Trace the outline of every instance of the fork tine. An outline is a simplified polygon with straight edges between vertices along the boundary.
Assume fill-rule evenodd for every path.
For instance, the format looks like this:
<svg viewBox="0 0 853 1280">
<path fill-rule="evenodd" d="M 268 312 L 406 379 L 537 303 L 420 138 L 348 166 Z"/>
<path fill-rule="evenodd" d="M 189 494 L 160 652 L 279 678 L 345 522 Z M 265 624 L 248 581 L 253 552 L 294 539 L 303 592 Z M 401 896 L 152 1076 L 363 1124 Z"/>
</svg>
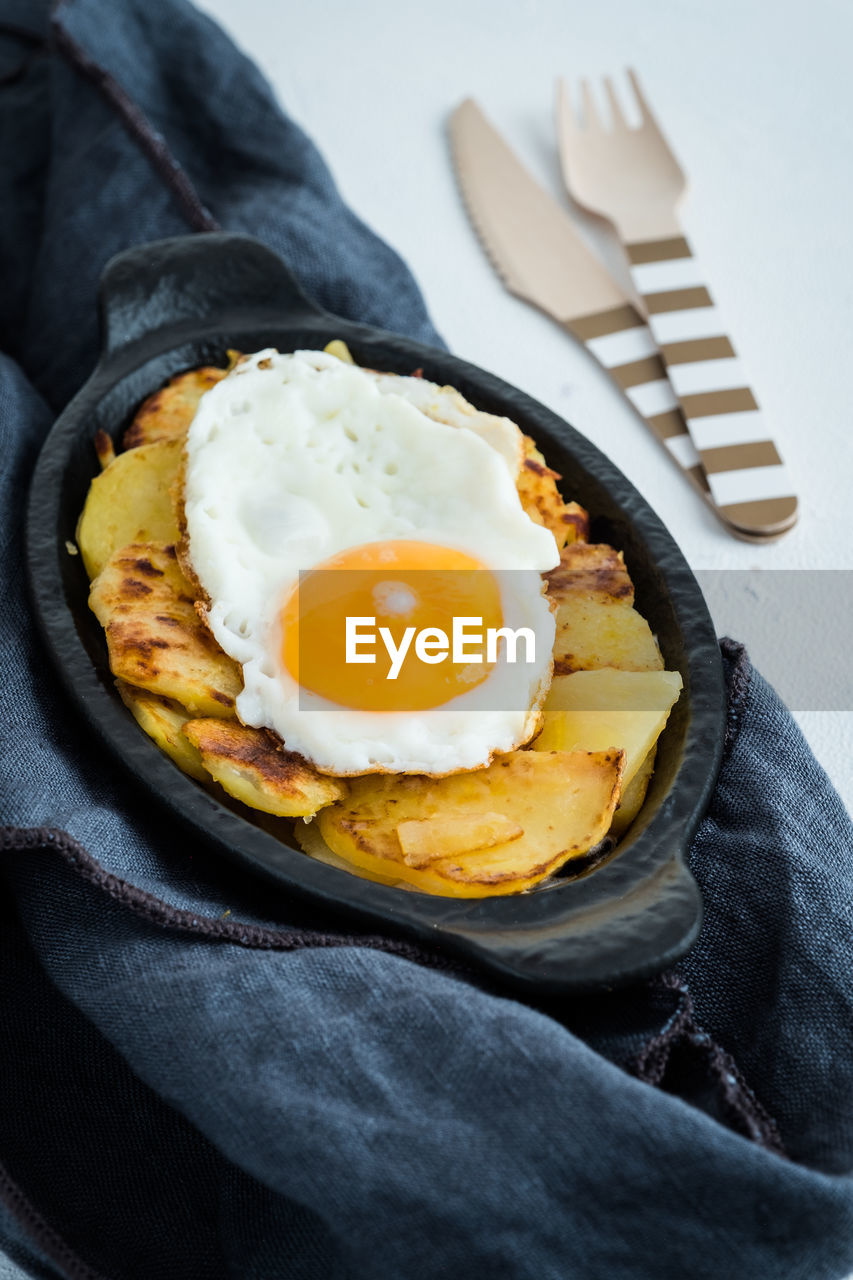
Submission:
<svg viewBox="0 0 853 1280">
<path fill-rule="evenodd" d="M 637 75 L 633 68 L 627 68 L 627 75 L 633 88 L 641 118 L 640 132 L 653 139 L 656 145 L 669 160 L 674 172 L 680 180 L 683 188 L 685 184 L 685 178 L 678 161 L 649 104 L 642 89 Z"/>
<path fill-rule="evenodd" d="M 627 122 L 623 113 L 622 106 L 611 77 L 608 76 L 604 78 L 604 84 L 611 111 L 613 124 L 616 129 L 625 129 L 628 127 Z"/>
<path fill-rule="evenodd" d="M 587 130 L 601 130 L 602 126 L 599 119 L 595 102 L 590 84 L 587 79 L 582 79 L 581 84 L 581 96 L 584 120 L 584 125 Z"/>
<path fill-rule="evenodd" d="M 643 124 L 651 127 L 662 137 L 661 131 L 643 91 L 636 73 L 633 68 L 628 67 L 626 72 L 633 89 Z"/>
</svg>

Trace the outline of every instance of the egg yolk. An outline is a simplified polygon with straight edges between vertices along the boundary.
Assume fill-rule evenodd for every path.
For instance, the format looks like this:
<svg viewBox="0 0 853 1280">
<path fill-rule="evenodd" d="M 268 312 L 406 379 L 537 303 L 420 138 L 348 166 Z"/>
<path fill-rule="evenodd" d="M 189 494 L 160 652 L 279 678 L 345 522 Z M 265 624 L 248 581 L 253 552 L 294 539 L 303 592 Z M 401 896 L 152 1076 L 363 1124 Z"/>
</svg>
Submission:
<svg viewBox="0 0 853 1280">
<path fill-rule="evenodd" d="M 396 540 L 368 543 L 345 550 L 303 574 L 280 612 L 283 665 L 300 686 L 338 705 L 361 710 L 424 710 L 441 706 L 487 678 L 494 664 L 486 661 L 486 631 L 502 625 L 501 595 L 497 579 L 481 562 L 464 552 L 420 541 Z M 453 662 L 454 617 L 472 619 L 463 650 L 466 661 Z M 375 657 L 375 661 L 347 661 L 347 618 L 352 632 L 357 618 L 358 641 L 349 653 Z M 396 678 L 388 678 L 395 665 L 391 652 L 406 644 L 405 657 L 397 660 Z M 439 660 L 443 646 L 440 633 L 447 637 L 446 654 Z"/>
</svg>

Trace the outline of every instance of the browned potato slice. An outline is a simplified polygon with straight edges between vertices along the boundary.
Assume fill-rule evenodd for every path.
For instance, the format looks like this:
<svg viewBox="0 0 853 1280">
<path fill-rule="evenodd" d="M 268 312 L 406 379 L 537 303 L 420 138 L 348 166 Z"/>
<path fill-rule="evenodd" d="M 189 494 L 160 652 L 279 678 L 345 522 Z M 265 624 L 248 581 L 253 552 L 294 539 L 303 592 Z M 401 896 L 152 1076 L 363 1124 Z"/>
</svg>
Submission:
<svg viewBox="0 0 853 1280">
<path fill-rule="evenodd" d="M 654 636 L 646 620 L 635 610 L 620 602 L 589 599 L 581 599 L 559 606 L 556 617 L 557 634 L 554 649 L 554 675 L 564 675 L 576 671 L 612 667 L 627 671 L 663 670 L 664 663 Z"/>
<path fill-rule="evenodd" d="M 112 673 L 133 685 L 178 702 L 194 715 L 234 717 L 234 701 L 243 686 L 239 667 L 219 647 L 196 612 L 193 590 L 178 566 L 174 546 L 155 543 L 130 544 L 114 554 L 92 584 L 88 603 L 105 629 Z"/>
<path fill-rule="evenodd" d="M 565 504 L 555 484 L 560 478 L 559 474 L 548 467 L 543 456 L 538 450 L 530 437 L 523 436 L 524 454 L 516 485 L 523 508 L 531 519 L 549 529 L 554 536 L 559 549 L 578 540 L 585 540 L 588 534 L 588 514 L 576 503 Z"/>
<path fill-rule="evenodd" d="M 554 675 L 564 675 L 574 671 L 613 667 L 628 671 L 663 670 L 664 664 L 657 643 L 646 620 L 633 607 L 634 592 L 621 552 L 602 544 L 574 543 L 563 549 L 559 566 L 548 575 L 548 597 L 557 603 L 554 655 Z"/>
<path fill-rule="evenodd" d="M 294 836 L 301 849 L 312 858 L 349 873 L 353 870 L 352 864 L 335 854 L 328 846 L 320 833 L 317 820 L 294 823 Z M 406 890 L 413 890 L 412 884 L 395 877 L 384 877 L 360 867 L 359 875 L 366 879 Z"/>
<path fill-rule="evenodd" d="M 621 752 L 550 752 L 520 751 L 496 759 L 488 768 L 437 779 L 418 775 L 371 775 L 351 780 L 349 798 L 321 812 L 317 819 L 320 833 L 331 851 L 358 869 L 389 880 L 400 879 L 425 892 L 462 897 L 477 897 L 518 892 L 539 882 L 572 857 L 584 854 L 608 832 L 619 793 L 623 757 Z M 439 857 L 415 868 L 407 862 L 399 834 L 400 827 L 412 821 L 437 820 L 465 823 L 491 813 L 504 815 L 513 829 L 521 826 L 523 835 L 492 846 Z"/>
<path fill-rule="evenodd" d="M 589 514 L 579 503 L 572 501 L 564 504 L 563 510 L 559 518 L 566 527 L 566 541 L 568 545 L 575 543 L 586 543 L 589 533 Z"/>
<path fill-rule="evenodd" d="M 181 458 L 182 444 L 181 440 L 163 440 L 119 455 L 92 481 L 77 529 L 77 540 L 90 580 L 98 575 L 114 552 L 131 543 L 176 543 L 178 530 L 170 488 L 176 478 Z"/>
<path fill-rule="evenodd" d="M 663 670 L 664 664 L 656 641 L 647 622 L 637 611 L 621 603 L 596 600 L 580 600 L 559 607 L 556 618 L 557 634 L 554 649 L 554 675 L 563 675 L 576 671 L 612 667 L 627 671 Z"/>
<path fill-rule="evenodd" d="M 657 743 L 651 749 L 626 789 L 615 811 L 610 831 L 613 836 L 620 838 L 628 830 L 642 807 L 654 769 Z"/>
<path fill-rule="evenodd" d="M 122 699 L 146 734 L 187 774 L 201 781 L 210 780 L 203 766 L 200 754 L 181 730 L 190 718 L 187 712 L 176 703 L 117 680 L 116 685 Z"/>
<path fill-rule="evenodd" d="M 548 596 L 559 604 L 579 596 L 622 602 L 630 606 L 634 603 L 633 587 L 625 565 L 623 555 L 605 544 L 574 542 L 563 548 L 558 566 L 546 575 Z"/>
<path fill-rule="evenodd" d="M 185 434 L 195 414 L 202 395 L 224 377 L 229 370 L 212 367 L 201 367 L 173 377 L 165 386 L 148 397 L 140 407 L 123 437 L 124 448 L 129 450 L 159 440 L 180 438 Z"/>
<path fill-rule="evenodd" d="M 184 735 L 198 752 L 207 771 L 229 794 L 252 808 L 281 817 L 311 817 L 320 809 L 341 799 L 346 793 L 346 784 L 318 773 L 301 757 L 283 749 L 263 730 L 215 719 L 197 719 L 183 725 Z"/>
</svg>

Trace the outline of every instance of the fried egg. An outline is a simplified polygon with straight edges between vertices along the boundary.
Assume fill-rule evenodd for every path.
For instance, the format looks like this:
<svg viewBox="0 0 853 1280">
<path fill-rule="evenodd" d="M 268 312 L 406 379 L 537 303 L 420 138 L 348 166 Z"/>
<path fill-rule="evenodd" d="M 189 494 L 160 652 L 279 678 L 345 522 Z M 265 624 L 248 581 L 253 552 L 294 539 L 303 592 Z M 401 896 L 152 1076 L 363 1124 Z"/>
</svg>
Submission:
<svg viewBox="0 0 853 1280">
<path fill-rule="evenodd" d="M 321 771 L 341 776 L 378 771 L 443 774 L 479 768 L 531 738 L 550 681 L 554 623 L 540 575 L 559 563 L 554 535 L 525 515 L 515 487 L 515 425 L 503 418 L 477 424 L 449 400 L 431 416 L 432 384 L 410 391 L 417 379 L 385 379 L 319 351 L 280 354 L 271 348 L 247 358 L 203 397 L 187 436 L 184 491 L 185 554 L 207 601 L 207 623 L 221 648 L 241 665 L 244 685 L 235 707 L 244 724 L 271 729 Z M 428 635 L 420 659 L 411 648 L 395 679 L 390 679 L 376 638 L 376 666 L 342 661 L 347 619 L 387 621 L 419 638 L 451 615 L 478 619 L 495 629 L 528 629 L 536 639 L 534 660 L 512 662 L 509 640 L 481 660 L 442 661 Z"/>
</svg>

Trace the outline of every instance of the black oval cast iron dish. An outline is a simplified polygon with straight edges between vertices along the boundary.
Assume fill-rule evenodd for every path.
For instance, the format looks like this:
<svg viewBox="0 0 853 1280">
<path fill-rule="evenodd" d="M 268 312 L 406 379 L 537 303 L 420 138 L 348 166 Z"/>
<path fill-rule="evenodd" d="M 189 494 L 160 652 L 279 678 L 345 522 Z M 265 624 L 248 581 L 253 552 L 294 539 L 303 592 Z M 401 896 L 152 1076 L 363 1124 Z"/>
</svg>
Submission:
<svg viewBox="0 0 853 1280">
<path fill-rule="evenodd" d="M 102 357 L 92 376 L 58 419 L 43 448 L 32 481 L 27 533 L 29 575 L 37 618 L 58 671 L 81 715 L 101 734 L 117 757 L 183 821 L 235 862 L 368 927 L 404 933 L 468 960 L 517 985 L 545 992 L 578 991 L 625 983 L 664 968 L 684 953 L 696 937 L 702 916 L 699 890 L 685 863 L 689 844 L 710 797 L 720 763 L 725 717 L 725 693 L 716 635 L 698 585 L 669 533 L 627 479 L 592 444 L 545 407 L 491 375 L 446 353 L 376 329 L 340 320 L 310 303 L 278 256 L 257 241 L 234 234 L 174 238 L 132 249 L 113 259 L 104 272 L 100 297 L 104 336 Z M 562 492 L 590 510 L 593 537 L 621 548 L 636 588 L 637 604 L 657 635 L 667 667 L 681 671 L 685 689 L 660 740 L 656 768 L 646 803 L 613 857 L 584 876 L 559 879 L 524 895 L 460 900 L 387 887 L 312 859 L 252 820 L 250 809 L 233 810 L 183 773 L 144 735 L 115 692 L 102 629 L 88 607 L 88 583 L 81 558 L 68 553 L 90 482 L 99 469 L 92 441 L 97 428 L 118 440 L 140 402 L 178 372 L 203 364 L 224 363 L 226 349 L 318 349 L 334 337 L 345 340 L 359 365 L 408 374 L 421 367 L 427 379 L 454 386 L 479 408 L 510 417 L 536 441 L 550 465 L 563 474 Z"/>
</svg>

